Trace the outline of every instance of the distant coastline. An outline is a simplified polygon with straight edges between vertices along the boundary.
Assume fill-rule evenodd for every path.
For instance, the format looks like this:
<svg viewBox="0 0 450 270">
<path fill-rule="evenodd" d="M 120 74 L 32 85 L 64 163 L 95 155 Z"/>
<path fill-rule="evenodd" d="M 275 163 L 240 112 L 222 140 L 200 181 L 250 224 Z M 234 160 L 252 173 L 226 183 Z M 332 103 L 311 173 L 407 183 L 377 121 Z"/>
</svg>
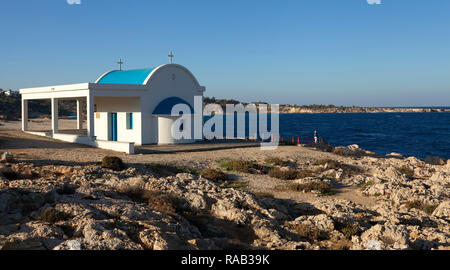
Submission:
<svg viewBox="0 0 450 270">
<path fill-rule="evenodd" d="M 279 114 L 304 114 L 327 113 L 425 113 L 442 112 L 446 113 L 450 112 L 450 107 L 371 107 L 349 106 L 321 105 L 300 105 L 284 104 L 279 106 Z M 7 120 L 16 120 L 21 118 L 21 96 L 8 96 L 0 95 L 0 119 Z M 30 104 L 30 111 L 31 117 L 50 116 L 50 101 L 46 100 L 42 100 Z M 226 104 L 239 104 L 248 105 L 248 102 L 243 102 L 232 99 L 220 99 L 204 97 L 204 105 L 211 104 L 219 104 L 226 113 Z M 71 117 L 76 110 L 76 102 L 67 101 L 60 101 L 60 113 L 62 117 Z M 269 104 L 266 102 L 258 101 L 251 103 L 256 105 L 263 104 Z M 270 105 L 268 108 L 270 113 Z"/>
<path fill-rule="evenodd" d="M 299 106 L 292 106 L 280 105 L 280 113 L 422 113 L 445 112 L 450 112 L 450 108 L 417 108 L 411 107 L 411 108 L 389 107 L 391 108 L 383 107 L 343 107 L 321 108 L 306 108 Z"/>
<path fill-rule="evenodd" d="M 450 107 L 371 107 L 349 106 L 321 105 L 300 105 L 284 104 L 279 106 L 279 112 L 282 114 L 300 114 L 323 113 L 421 113 L 444 112 L 450 112 Z M 204 104 L 219 104 L 226 113 L 226 104 L 237 104 L 241 103 L 246 106 L 251 103 L 241 102 L 233 99 L 219 99 L 204 97 Z M 260 104 L 269 104 L 266 102 L 256 101 L 258 102 L 250 102 L 253 104 L 259 105 Z"/>
</svg>

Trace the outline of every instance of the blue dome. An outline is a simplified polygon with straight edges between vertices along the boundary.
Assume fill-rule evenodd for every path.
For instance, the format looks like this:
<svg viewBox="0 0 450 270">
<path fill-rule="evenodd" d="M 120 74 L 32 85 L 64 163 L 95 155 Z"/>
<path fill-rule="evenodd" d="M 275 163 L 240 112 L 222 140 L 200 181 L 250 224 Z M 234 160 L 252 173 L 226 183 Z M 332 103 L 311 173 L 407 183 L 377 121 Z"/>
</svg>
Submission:
<svg viewBox="0 0 450 270">
<path fill-rule="evenodd" d="M 194 110 L 190 104 L 184 100 L 180 98 L 176 97 L 169 97 L 160 102 L 157 106 L 153 112 L 154 115 L 171 115 L 173 107 L 178 104 L 183 104 L 188 105 L 191 111 L 191 114 L 194 114 Z"/>
<path fill-rule="evenodd" d="M 146 69 L 141 69 L 117 71 L 113 71 L 106 74 L 99 79 L 97 83 L 102 84 L 131 84 L 144 85 L 145 81 L 150 74 L 155 68 L 148 68 Z"/>
</svg>

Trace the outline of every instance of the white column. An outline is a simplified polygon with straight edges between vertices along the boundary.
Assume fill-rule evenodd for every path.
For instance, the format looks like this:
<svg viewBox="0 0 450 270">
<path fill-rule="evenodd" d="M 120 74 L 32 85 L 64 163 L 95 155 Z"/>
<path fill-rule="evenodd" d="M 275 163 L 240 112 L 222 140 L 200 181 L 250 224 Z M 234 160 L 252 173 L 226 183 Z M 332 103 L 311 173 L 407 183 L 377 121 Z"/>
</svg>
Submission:
<svg viewBox="0 0 450 270">
<path fill-rule="evenodd" d="M 28 130 L 28 100 L 22 98 L 22 130 L 24 131 Z"/>
<path fill-rule="evenodd" d="M 59 113 L 58 103 L 58 99 L 54 98 L 51 98 L 51 113 L 52 129 L 53 133 L 58 133 L 58 127 Z"/>
<path fill-rule="evenodd" d="M 94 96 L 90 93 L 87 97 L 87 136 L 91 136 L 91 137 L 95 136 L 94 133 Z"/>
<path fill-rule="evenodd" d="M 80 97 L 78 100 L 77 98 L 77 128 L 78 130 L 82 130 L 83 128 L 83 101 Z"/>
</svg>

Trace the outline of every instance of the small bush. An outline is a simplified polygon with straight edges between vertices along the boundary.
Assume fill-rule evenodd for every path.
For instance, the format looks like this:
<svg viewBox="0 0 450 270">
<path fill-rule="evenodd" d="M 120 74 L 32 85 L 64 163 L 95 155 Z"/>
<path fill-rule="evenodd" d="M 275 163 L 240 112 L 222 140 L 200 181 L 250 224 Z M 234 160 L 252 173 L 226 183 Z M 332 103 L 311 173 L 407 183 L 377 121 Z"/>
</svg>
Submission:
<svg viewBox="0 0 450 270">
<path fill-rule="evenodd" d="M 124 169 L 124 165 L 122 160 L 118 157 L 112 156 L 105 156 L 102 161 L 101 167 L 106 168 L 116 171 L 120 171 Z"/>
<path fill-rule="evenodd" d="M 266 159 L 265 160 L 266 163 L 278 166 L 286 166 L 290 163 L 287 161 L 285 161 L 280 158 L 276 157 L 270 157 Z"/>
<path fill-rule="evenodd" d="M 420 209 L 422 205 L 422 203 L 420 201 L 416 200 L 412 201 L 409 201 L 405 203 L 405 206 L 409 209 Z"/>
<path fill-rule="evenodd" d="M 307 192 L 316 191 L 320 192 L 321 195 L 331 195 L 333 194 L 332 190 L 332 186 L 329 183 L 325 182 L 314 181 L 314 182 L 307 183 L 301 184 L 293 184 L 288 186 L 288 189 L 295 191 L 302 191 Z"/>
<path fill-rule="evenodd" d="M 306 169 L 302 170 L 299 170 L 297 174 L 297 179 L 301 179 L 310 177 L 314 177 L 316 173 L 313 171 Z"/>
<path fill-rule="evenodd" d="M 175 214 L 176 212 L 177 200 L 174 196 L 167 193 L 162 192 L 158 191 L 148 191 L 144 193 L 144 199 L 145 197 L 148 201 L 148 206 L 153 210 L 160 212 L 164 214 Z"/>
<path fill-rule="evenodd" d="M 164 177 L 178 174 L 179 173 L 183 173 L 198 174 L 198 171 L 194 168 L 189 167 L 185 166 L 180 166 L 168 164 L 150 163 L 149 163 L 145 166 L 149 169 L 154 173 L 160 176 L 160 177 Z"/>
<path fill-rule="evenodd" d="M 413 200 L 415 201 L 410 201 L 405 203 L 405 206 L 409 209 L 418 209 L 430 215 L 431 215 L 438 206 L 438 204 L 429 204 L 423 203 L 417 200 Z"/>
<path fill-rule="evenodd" d="M 125 195 L 134 201 L 141 203 L 148 203 L 149 208 L 156 211 L 166 214 L 175 214 L 176 210 L 177 201 L 175 197 L 168 193 L 162 191 L 152 190 L 148 190 L 144 189 L 138 185 L 127 185 L 119 188 L 115 191 Z"/>
<path fill-rule="evenodd" d="M 239 160 L 225 160 L 220 162 L 220 166 L 224 169 L 228 171 L 234 171 L 246 173 L 253 173 L 255 169 L 256 170 L 263 170 L 264 172 L 264 168 L 255 163 L 251 161 Z"/>
<path fill-rule="evenodd" d="M 269 171 L 269 176 L 271 177 L 280 179 L 285 180 L 293 180 L 297 179 L 298 173 L 298 172 L 299 171 L 290 169 L 288 170 L 282 170 L 278 168 L 274 168 L 270 170 Z"/>
<path fill-rule="evenodd" d="M 206 169 L 200 172 L 200 176 L 201 176 L 204 178 L 217 182 L 227 181 L 228 179 L 228 175 L 223 172 L 219 170 L 215 169 Z"/>
<path fill-rule="evenodd" d="M 349 222 L 342 223 L 340 222 L 335 222 L 335 226 L 337 230 L 344 234 L 345 237 L 349 239 L 353 236 L 357 235 L 359 231 L 358 230 L 358 226 Z"/>
<path fill-rule="evenodd" d="M 410 178 L 414 178 L 414 170 L 406 166 L 401 166 L 403 167 L 396 168 L 398 172 Z"/>
<path fill-rule="evenodd" d="M 313 225 L 301 224 L 293 224 L 286 222 L 285 221 L 285 226 L 290 230 L 294 232 L 300 236 L 312 242 L 317 241 L 324 240 L 328 239 L 326 233 L 320 230 L 314 226 Z"/>
<path fill-rule="evenodd" d="M 394 245 L 396 242 L 392 237 L 383 235 L 383 236 L 380 237 L 380 240 L 387 245 Z"/>
<path fill-rule="evenodd" d="M 52 207 L 47 207 L 49 208 L 46 208 L 40 213 L 39 220 L 50 223 L 57 223 L 55 222 L 66 220 L 70 218 L 70 215 L 66 213 L 59 211 L 56 209 Z"/>
<path fill-rule="evenodd" d="M 330 159 L 319 159 L 314 162 L 315 165 L 326 165 L 326 163 L 329 168 L 338 168 L 340 167 L 340 163 L 337 161 Z"/>
</svg>

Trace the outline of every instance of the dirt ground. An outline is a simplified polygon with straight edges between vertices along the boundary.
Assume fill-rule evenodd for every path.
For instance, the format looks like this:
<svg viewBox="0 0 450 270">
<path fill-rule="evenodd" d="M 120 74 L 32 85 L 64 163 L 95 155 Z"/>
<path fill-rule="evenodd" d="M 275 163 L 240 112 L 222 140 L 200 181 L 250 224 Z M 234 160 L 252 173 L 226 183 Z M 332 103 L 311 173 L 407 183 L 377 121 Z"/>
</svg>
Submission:
<svg viewBox="0 0 450 270">
<path fill-rule="evenodd" d="M 259 144 L 249 143 L 206 143 L 191 145 L 153 146 L 136 147 L 136 155 L 129 155 L 122 153 L 54 140 L 25 133 L 21 131 L 21 123 L 16 121 L 8 122 L 0 121 L 0 152 L 12 152 L 16 160 L 38 164 L 48 164 L 84 165 L 101 161 L 104 156 L 109 155 L 118 156 L 130 166 L 141 166 L 147 163 L 167 163 L 194 167 L 199 169 L 208 168 L 218 168 L 220 164 L 216 161 L 226 158 L 249 160 L 262 162 L 269 157 L 277 157 L 295 162 L 299 166 L 305 168 L 313 161 L 326 158 L 341 160 L 350 164 L 353 160 L 329 153 L 319 151 L 304 147 L 294 146 L 281 146 L 272 151 L 264 151 L 260 149 Z M 335 187 L 336 194 L 329 196 L 320 197 L 309 193 L 279 191 L 275 187 L 285 184 L 286 181 L 273 178 L 266 175 L 260 175 L 232 172 L 231 176 L 247 184 L 247 189 L 251 192 L 266 192 L 271 194 L 276 198 L 289 199 L 298 201 L 309 202 L 316 200 L 327 200 L 342 199 L 368 206 L 375 204 L 376 199 L 364 196 L 359 193 L 356 187 L 344 186 Z M 48 120 L 32 120 L 29 125 L 34 130 L 49 130 Z M 61 129 L 73 129 L 76 125 L 75 120 L 60 120 L 59 125 Z"/>
</svg>

